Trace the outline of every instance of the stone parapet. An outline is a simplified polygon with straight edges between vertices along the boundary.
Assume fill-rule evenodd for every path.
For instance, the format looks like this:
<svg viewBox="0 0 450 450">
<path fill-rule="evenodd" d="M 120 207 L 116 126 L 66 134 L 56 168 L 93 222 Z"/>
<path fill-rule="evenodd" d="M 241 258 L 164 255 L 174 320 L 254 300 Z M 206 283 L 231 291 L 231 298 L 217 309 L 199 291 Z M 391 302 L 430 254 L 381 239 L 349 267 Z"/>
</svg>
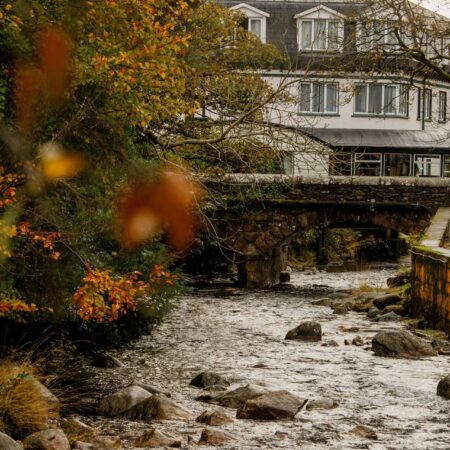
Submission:
<svg viewBox="0 0 450 450">
<path fill-rule="evenodd" d="M 435 216 L 421 245 L 413 248 L 412 253 L 411 294 L 413 316 L 424 317 L 431 326 L 445 331 L 450 334 L 450 250 L 442 247 L 447 235 L 450 221 L 450 208 L 440 208 Z"/>
</svg>

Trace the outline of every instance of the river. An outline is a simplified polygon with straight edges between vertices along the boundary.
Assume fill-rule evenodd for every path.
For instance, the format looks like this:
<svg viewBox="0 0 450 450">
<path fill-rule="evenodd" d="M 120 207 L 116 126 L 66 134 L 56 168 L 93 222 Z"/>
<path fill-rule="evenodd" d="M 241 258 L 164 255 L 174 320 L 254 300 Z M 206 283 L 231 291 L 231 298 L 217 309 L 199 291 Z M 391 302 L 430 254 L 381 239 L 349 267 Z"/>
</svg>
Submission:
<svg viewBox="0 0 450 450">
<path fill-rule="evenodd" d="M 182 298 L 178 305 L 155 331 L 115 355 L 126 364 L 126 368 L 99 370 L 98 375 L 105 383 L 116 377 L 117 384 L 125 385 L 134 381 L 151 384 L 171 393 L 174 400 L 197 415 L 211 406 L 194 400 L 202 391 L 188 385 L 193 376 L 202 370 L 212 370 L 227 376 L 236 387 L 251 383 L 275 390 L 287 390 L 304 398 L 312 399 L 324 397 L 339 400 L 338 408 L 326 410 L 301 411 L 293 421 L 263 422 L 236 419 L 234 423 L 219 427 L 233 436 L 233 442 L 220 448 L 229 450 L 260 449 L 303 449 L 307 450 L 338 449 L 386 449 L 431 450 L 450 449 L 450 403 L 435 395 L 438 380 L 450 372 L 450 356 L 440 356 L 419 360 L 393 359 L 374 356 L 370 348 L 370 338 L 378 331 L 406 326 L 398 323 L 379 323 L 369 321 L 364 314 L 351 312 L 346 315 L 335 315 L 329 307 L 312 305 L 313 301 L 323 297 L 337 298 L 347 295 L 348 290 L 366 284 L 375 287 L 384 287 L 386 278 L 393 273 L 394 268 L 378 269 L 359 272 L 328 273 L 324 272 L 293 272 L 291 288 L 271 291 L 243 291 L 241 296 L 217 297 L 213 291 L 200 291 Z M 89 422 L 109 434 L 120 434 L 126 444 L 149 428 L 149 424 L 118 419 L 91 418 Z M 321 323 L 324 334 L 322 343 L 309 343 L 284 340 L 286 332 L 304 320 L 314 320 Z M 197 445 L 203 425 L 193 422 L 163 422 L 156 424 L 157 428 L 185 441 L 191 436 L 193 442 L 187 448 L 217 448 Z M 378 440 L 370 440 L 347 433 L 357 425 L 367 425 L 377 432 Z M 344 340 L 352 340 L 358 334 L 368 343 L 361 347 L 344 344 Z M 321 346 L 329 340 L 337 340 L 339 347 Z"/>
</svg>

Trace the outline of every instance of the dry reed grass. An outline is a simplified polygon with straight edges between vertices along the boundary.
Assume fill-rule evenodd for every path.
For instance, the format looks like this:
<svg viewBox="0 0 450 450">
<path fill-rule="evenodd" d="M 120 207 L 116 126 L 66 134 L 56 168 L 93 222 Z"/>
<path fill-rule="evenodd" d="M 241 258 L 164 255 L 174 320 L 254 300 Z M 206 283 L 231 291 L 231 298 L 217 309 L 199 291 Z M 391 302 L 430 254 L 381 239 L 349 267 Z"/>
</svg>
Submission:
<svg viewBox="0 0 450 450">
<path fill-rule="evenodd" d="M 29 363 L 16 363 L 8 360 L 0 361 L 0 430 L 14 437 L 20 438 L 37 431 L 48 428 L 49 422 L 59 418 L 59 404 L 47 396 L 43 390 L 42 385 L 37 381 L 36 372 L 33 366 Z"/>
</svg>

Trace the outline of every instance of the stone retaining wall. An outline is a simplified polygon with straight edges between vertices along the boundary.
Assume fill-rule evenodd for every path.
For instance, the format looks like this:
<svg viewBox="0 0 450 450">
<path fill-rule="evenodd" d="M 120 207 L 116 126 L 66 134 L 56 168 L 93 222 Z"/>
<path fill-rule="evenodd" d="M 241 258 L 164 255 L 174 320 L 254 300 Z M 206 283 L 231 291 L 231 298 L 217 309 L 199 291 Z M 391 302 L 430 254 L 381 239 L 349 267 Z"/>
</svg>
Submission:
<svg viewBox="0 0 450 450">
<path fill-rule="evenodd" d="M 431 326 L 445 331 L 450 334 L 450 250 L 441 247 L 445 239 L 450 217 L 450 208 L 441 208 L 436 215 L 421 246 L 413 247 L 412 253 L 411 295 L 413 315 L 417 317 L 423 316 Z"/>
</svg>

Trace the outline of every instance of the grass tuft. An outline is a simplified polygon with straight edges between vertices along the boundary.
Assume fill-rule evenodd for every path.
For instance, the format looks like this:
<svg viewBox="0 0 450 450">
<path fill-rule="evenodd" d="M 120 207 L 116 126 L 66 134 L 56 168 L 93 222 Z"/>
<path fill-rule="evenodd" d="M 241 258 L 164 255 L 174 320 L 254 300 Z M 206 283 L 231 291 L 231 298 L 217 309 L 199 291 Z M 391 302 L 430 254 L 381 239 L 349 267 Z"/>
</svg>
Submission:
<svg viewBox="0 0 450 450">
<path fill-rule="evenodd" d="M 34 432 L 48 428 L 49 421 L 59 419 L 59 404 L 53 399 L 49 398 L 49 393 L 40 383 L 36 377 L 35 370 L 30 364 L 24 363 L 14 363 L 10 361 L 0 361 L 0 431 L 17 438 L 21 438 Z"/>
</svg>

